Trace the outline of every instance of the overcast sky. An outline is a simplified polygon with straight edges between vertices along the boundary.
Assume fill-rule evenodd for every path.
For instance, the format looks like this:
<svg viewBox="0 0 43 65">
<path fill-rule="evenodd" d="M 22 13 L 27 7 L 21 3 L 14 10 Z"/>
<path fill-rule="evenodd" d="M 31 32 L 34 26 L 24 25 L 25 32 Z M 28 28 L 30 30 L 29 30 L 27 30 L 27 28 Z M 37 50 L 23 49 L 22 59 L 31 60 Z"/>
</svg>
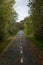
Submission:
<svg viewBox="0 0 43 65">
<path fill-rule="evenodd" d="M 27 16 L 29 15 L 28 12 L 29 9 L 27 5 L 29 0 L 15 0 L 16 2 L 15 6 L 14 4 L 14 9 L 15 9 L 18 15 L 18 21 L 17 19 L 18 22 L 22 20 Z"/>
</svg>

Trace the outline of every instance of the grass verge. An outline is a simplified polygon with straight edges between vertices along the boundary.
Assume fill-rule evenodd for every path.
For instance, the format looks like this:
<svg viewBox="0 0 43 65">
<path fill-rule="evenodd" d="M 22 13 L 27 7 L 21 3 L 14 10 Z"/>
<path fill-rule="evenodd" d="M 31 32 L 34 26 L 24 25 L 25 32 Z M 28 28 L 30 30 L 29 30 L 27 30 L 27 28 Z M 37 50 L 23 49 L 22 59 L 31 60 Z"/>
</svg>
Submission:
<svg viewBox="0 0 43 65">
<path fill-rule="evenodd" d="M 0 53 L 3 52 L 3 51 L 10 42 L 11 44 L 11 41 L 15 36 L 17 33 L 17 31 L 13 33 L 14 34 L 10 36 L 12 37 L 10 37 L 5 41 L 2 43 L 0 43 Z"/>
<path fill-rule="evenodd" d="M 38 49 L 39 47 L 39 50 L 41 50 L 43 54 L 43 41 L 35 39 L 36 38 L 30 37 L 28 38 L 35 44 Z"/>
<path fill-rule="evenodd" d="M 5 47 L 10 43 L 11 39 L 7 39 L 9 40 L 2 42 L 4 43 L 0 43 L 0 53 L 5 49 L 3 48 L 7 48 Z"/>
</svg>

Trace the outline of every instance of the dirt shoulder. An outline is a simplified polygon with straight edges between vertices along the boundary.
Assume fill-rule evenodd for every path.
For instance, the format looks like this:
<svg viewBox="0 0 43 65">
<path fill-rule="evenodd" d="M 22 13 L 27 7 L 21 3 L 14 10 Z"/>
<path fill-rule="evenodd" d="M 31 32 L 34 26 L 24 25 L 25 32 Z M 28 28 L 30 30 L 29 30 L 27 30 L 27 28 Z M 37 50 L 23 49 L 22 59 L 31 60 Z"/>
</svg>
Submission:
<svg viewBox="0 0 43 65">
<path fill-rule="evenodd" d="M 2 47 L 2 50 L 0 54 L 1 55 L 7 50 L 12 43 L 13 39 L 14 41 L 16 37 L 12 36 L 13 37 L 9 37 L 6 45 L 4 45 L 5 48 Z M 9 42 L 8 43 L 8 41 L 9 41 Z"/>
<path fill-rule="evenodd" d="M 37 60 L 36 65 L 38 62 L 39 65 L 43 65 L 43 53 L 37 48 L 36 47 L 32 42 L 31 40 L 27 39 L 27 44 L 29 47 L 29 48 L 31 51 L 33 55 L 36 59 Z"/>
</svg>

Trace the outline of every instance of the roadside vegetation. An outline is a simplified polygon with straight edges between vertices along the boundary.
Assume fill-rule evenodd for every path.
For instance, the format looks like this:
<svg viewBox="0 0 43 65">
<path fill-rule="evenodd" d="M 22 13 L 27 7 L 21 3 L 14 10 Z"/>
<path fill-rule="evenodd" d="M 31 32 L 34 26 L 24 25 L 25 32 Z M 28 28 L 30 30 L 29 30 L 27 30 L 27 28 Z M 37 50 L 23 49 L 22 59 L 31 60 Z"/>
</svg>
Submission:
<svg viewBox="0 0 43 65">
<path fill-rule="evenodd" d="M 15 3 L 15 0 L 10 0 L 12 1 L 8 0 L 9 1 L 5 0 L 1 0 L 0 3 L 0 54 L 2 52 L 5 47 L 9 44 L 12 39 L 12 37 L 16 37 L 15 36 L 19 30 L 23 29 L 23 23 L 21 21 L 20 23 L 16 22 L 18 14 L 16 12 L 13 7 Z M 10 38 L 10 39 L 9 40 L 9 38 Z"/>
<path fill-rule="evenodd" d="M 43 0 L 38 1 L 40 0 L 32 0 L 32 3 L 31 0 L 29 0 L 28 7 L 30 7 L 30 12 L 31 12 L 30 16 L 24 19 L 24 27 L 25 27 L 24 31 L 27 37 L 31 39 L 32 41 L 36 46 L 37 47 L 43 52 Z"/>
<path fill-rule="evenodd" d="M 1 43 L 0 44 L 0 53 L 5 49 L 7 45 L 11 42 L 12 38 L 8 39 L 5 41 Z"/>
<path fill-rule="evenodd" d="M 1 53 L 3 49 L 8 45 L 11 40 L 12 39 L 8 40 L 8 38 L 9 38 L 16 35 L 16 33 L 20 30 L 24 30 L 24 32 L 27 38 L 29 38 L 31 41 L 32 39 L 32 41 L 36 46 L 37 47 L 43 52 L 43 0 L 38 1 L 40 0 L 31 0 L 33 1 L 29 0 L 28 6 L 27 4 L 28 8 L 30 8 L 30 16 L 25 18 L 25 19 L 19 22 L 20 23 L 16 22 L 18 14 L 17 14 L 13 8 L 14 3 L 15 5 L 15 0 L 10 0 L 12 1 L 8 0 L 9 1 L 5 0 L 1 0 L 0 3 L 0 51 Z"/>
<path fill-rule="evenodd" d="M 9 40 L 7 39 L 13 36 L 15 36 L 18 31 L 16 27 L 15 26 L 16 22 L 15 24 L 15 20 L 17 19 L 17 13 L 14 11 L 13 6 L 15 3 L 15 1 L 13 0 L 9 1 L 11 0 L 6 1 L 8 0 L 1 0 L 0 3 L 0 51 L 1 53 L 3 49 L 8 45 L 11 40 L 10 38 Z"/>
</svg>

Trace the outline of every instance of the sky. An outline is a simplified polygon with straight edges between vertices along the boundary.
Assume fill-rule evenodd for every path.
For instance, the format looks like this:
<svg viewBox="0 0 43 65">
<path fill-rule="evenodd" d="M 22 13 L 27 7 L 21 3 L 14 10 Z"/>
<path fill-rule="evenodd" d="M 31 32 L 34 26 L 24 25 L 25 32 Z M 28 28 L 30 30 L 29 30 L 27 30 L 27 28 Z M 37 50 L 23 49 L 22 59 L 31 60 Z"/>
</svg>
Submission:
<svg viewBox="0 0 43 65">
<path fill-rule="evenodd" d="M 25 17 L 29 16 L 28 11 L 29 11 L 29 7 L 27 5 L 29 0 L 15 0 L 16 2 L 14 6 L 15 11 L 17 12 L 18 16 L 16 21 L 19 22 L 25 18 Z"/>
</svg>

